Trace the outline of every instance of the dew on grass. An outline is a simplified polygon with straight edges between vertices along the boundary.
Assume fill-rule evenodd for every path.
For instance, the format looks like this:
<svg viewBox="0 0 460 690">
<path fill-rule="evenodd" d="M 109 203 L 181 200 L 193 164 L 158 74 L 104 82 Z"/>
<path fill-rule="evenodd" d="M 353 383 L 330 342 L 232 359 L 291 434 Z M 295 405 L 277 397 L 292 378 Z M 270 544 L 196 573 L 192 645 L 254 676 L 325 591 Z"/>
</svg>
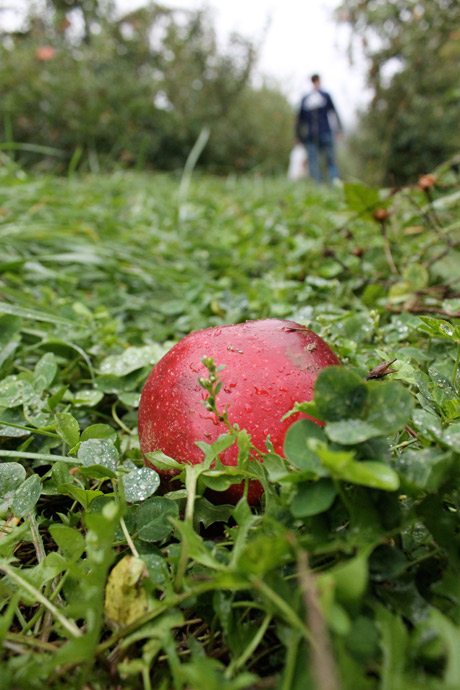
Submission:
<svg viewBox="0 0 460 690">
<path fill-rule="evenodd" d="M 453 423 L 443 431 L 442 438 L 443 442 L 448 446 L 458 452 L 460 448 L 460 423 Z"/>
<path fill-rule="evenodd" d="M 13 512 L 16 517 L 23 517 L 32 512 L 41 494 L 41 484 L 39 476 L 35 474 L 33 474 L 17 489 L 12 501 L 12 508 Z"/>
<path fill-rule="evenodd" d="M 0 465 L 0 515 L 7 511 L 13 500 L 16 491 L 24 481 L 26 476 L 26 472 L 23 466 L 15 462 L 6 462 Z"/>
<path fill-rule="evenodd" d="M 14 490 L 20 486 L 25 479 L 26 475 L 26 472 L 24 468 L 21 464 L 14 462 L 7 462 L 0 465 L 0 494 L 10 490 Z"/>
<path fill-rule="evenodd" d="M 157 344 L 152 344 L 140 347 L 129 347 L 121 355 L 110 355 L 103 360 L 100 366 L 100 372 L 103 374 L 113 374 L 117 376 L 125 376 L 130 373 L 156 362 L 161 358 L 164 353 L 165 349 Z"/>
<path fill-rule="evenodd" d="M 114 445 L 110 441 L 103 439 L 91 439 L 82 443 L 81 444 L 78 453 L 78 457 L 84 466 L 101 465 L 115 471 L 117 466 L 118 456 L 118 452 Z"/>
<path fill-rule="evenodd" d="M 123 485 L 126 499 L 130 504 L 138 501 L 142 501 L 148 498 L 157 491 L 160 483 L 160 477 L 156 471 L 147 467 L 142 468 L 136 468 L 130 471 L 127 475 L 123 476 Z"/>
<path fill-rule="evenodd" d="M 453 335 L 453 331 L 452 327 L 448 324 L 444 324 L 444 323 L 440 325 L 440 330 L 449 337 Z"/>
</svg>

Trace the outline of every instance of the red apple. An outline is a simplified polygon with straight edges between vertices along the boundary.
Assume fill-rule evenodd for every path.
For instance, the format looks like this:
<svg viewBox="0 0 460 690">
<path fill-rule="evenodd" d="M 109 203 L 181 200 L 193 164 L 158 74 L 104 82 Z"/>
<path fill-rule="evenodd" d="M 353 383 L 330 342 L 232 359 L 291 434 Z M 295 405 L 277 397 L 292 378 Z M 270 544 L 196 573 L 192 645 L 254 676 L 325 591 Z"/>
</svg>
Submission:
<svg viewBox="0 0 460 690">
<path fill-rule="evenodd" d="M 55 56 L 56 52 L 53 46 L 45 45 L 38 48 L 35 53 L 36 58 L 40 61 L 47 61 L 52 60 Z"/>
<path fill-rule="evenodd" d="M 218 409 L 224 411 L 228 405 L 228 421 L 247 430 L 255 447 L 265 451 L 265 441 L 268 434 L 277 454 L 283 455 L 283 443 L 287 429 L 296 420 L 307 415 L 297 413 L 282 422 L 282 417 L 298 402 L 311 400 L 316 379 L 320 370 L 327 366 L 340 364 L 338 358 L 326 343 L 312 331 L 292 321 L 273 319 L 265 319 L 207 329 L 191 333 L 178 342 L 153 368 L 142 391 L 139 409 L 139 436 L 142 454 L 159 450 L 181 463 L 200 463 L 203 459 L 203 453 L 196 444 L 197 440 L 211 443 L 229 429 L 202 405 L 208 394 L 198 382 L 199 377 L 207 378 L 208 372 L 201 361 L 203 357 L 213 357 L 216 366 L 226 365 L 220 372 L 222 387 L 216 398 Z M 219 456 L 223 464 L 236 466 L 238 449 L 235 443 Z M 259 501 L 263 491 L 259 482 L 250 481 L 248 500 L 253 504 Z M 236 503 L 243 493 L 242 483 L 230 487 L 225 493 L 225 500 Z M 162 471 L 164 477 L 170 477 L 174 472 Z M 146 458 L 146 465 L 152 466 Z"/>
</svg>

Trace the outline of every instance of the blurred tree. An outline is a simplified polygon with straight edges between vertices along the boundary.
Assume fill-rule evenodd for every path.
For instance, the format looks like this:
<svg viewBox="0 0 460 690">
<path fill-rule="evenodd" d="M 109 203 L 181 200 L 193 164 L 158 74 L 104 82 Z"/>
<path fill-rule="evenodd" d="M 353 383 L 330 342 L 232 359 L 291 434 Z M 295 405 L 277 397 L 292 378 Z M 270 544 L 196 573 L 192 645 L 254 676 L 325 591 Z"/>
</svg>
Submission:
<svg viewBox="0 0 460 690">
<path fill-rule="evenodd" d="M 368 83 L 373 90 L 374 96 L 368 110 L 362 114 L 353 144 L 362 161 L 365 177 L 376 183 L 401 184 L 412 181 L 420 174 L 430 170 L 460 149 L 459 106 L 460 89 L 458 77 L 460 70 L 460 0 L 351 0 L 343 0 L 337 12 L 338 19 L 351 24 L 355 37 L 360 38 L 362 47 L 369 62 Z"/>
<path fill-rule="evenodd" d="M 51 9 L 53 14 L 55 27 L 58 33 L 63 33 L 72 22 L 66 17 L 70 11 L 79 12 L 83 21 L 83 32 L 82 41 L 88 43 L 91 41 L 91 24 L 98 21 L 102 16 L 107 19 L 114 15 L 115 6 L 113 0 L 47 0 L 47 5 Z"/>
<path fill-rule="evenodd" d="M 228 171 L 229 161 L 234 172 L 242 172 L 252 170 L 264 173 L 284 173 L 287 169 L 288 154 L 292 146 L 292 128 L 293 116 L 292 107 L 276 85 L 266 83 L 257 89 L 246 85 L 236 101 L 232 102 L 225 117 L 218 118 L 214 125 L 210 141 L 202 156 L 209 169 L 216 173 Z"/>
<path fill-rule="evenodd" d="M 250 83 L 257 52 L 253 41 L 234 34 L 225 50 L 218 42 L 208 13 L 169 9 L 153 3 L 121 16 L 116 14 L 112 0 L 45 0 L 40 7 L 33 5 L 21 28 L 13 33 L 0 33 L 0 117 L 3 121 L 3 141 L 51 146 L 63 152 L 63 169 L 76 151 L 81 152 L 81 160 L 96 169 L 100 165 L 150 166 L 162 169 L 174 169 L 182 166 L 203 126 L 211 127 L 211 137 L 200 163 L 219 171 L 231 170 L 237 159 L 242 172 L 254 168 L 280 170 L 286 168 L 292 128 L 292 109 L 279 89 L 255 88 Z M 273 124 L 285 128 L 287 136 L 273 137 Z M 33 161 L 32 154 L 22 149 L 21 162 Z M 254 112 L 248 112 L 249 101 Z M 51 164 L 49 157 L 42 164 Z"/>
</svg>

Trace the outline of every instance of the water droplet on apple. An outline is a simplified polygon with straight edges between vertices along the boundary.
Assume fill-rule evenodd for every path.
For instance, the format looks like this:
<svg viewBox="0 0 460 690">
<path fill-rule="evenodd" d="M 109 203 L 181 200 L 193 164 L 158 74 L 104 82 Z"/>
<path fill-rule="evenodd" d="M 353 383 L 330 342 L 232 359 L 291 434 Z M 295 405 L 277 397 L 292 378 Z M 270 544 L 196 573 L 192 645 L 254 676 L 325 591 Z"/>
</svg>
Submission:
<svg viewBox="0 0 460 690">
<path fill-rule="evenodd" d="M 264 389 L 260 389 L 255 386 L 254 387 L 256 394 L 257 395 L 261 396 L 265 396 L 269 395 L 268 391 Z"/>
</svg>

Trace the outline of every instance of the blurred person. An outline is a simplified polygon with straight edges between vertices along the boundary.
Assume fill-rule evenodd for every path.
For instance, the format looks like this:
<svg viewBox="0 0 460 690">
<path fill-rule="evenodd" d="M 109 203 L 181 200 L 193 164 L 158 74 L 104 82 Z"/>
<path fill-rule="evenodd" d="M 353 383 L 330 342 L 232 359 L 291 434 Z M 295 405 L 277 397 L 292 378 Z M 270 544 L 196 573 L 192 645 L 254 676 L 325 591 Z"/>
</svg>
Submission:
<svg viewBox="0 0 460 690">
<path fill-rule="evenodd" d="M 335 131 L 342 133 L 343 129 L 339 116 L 329 93 L 321 89 L 321 81 L 318 74 L 314 74 L 311 78 L 313 89 L 302 98 L 296 121 L 296 135 L 298 140 L 303 143 L 307 150 L 310 176 L 318 182 L 322 182 L 321 159 L 325 155 L 329 180 L 331 182 L 340 178 L 336 162 L 335 149 Z M 331 119 L 335 119 L 335 127 L 331 127 Z"/>
</svg>

